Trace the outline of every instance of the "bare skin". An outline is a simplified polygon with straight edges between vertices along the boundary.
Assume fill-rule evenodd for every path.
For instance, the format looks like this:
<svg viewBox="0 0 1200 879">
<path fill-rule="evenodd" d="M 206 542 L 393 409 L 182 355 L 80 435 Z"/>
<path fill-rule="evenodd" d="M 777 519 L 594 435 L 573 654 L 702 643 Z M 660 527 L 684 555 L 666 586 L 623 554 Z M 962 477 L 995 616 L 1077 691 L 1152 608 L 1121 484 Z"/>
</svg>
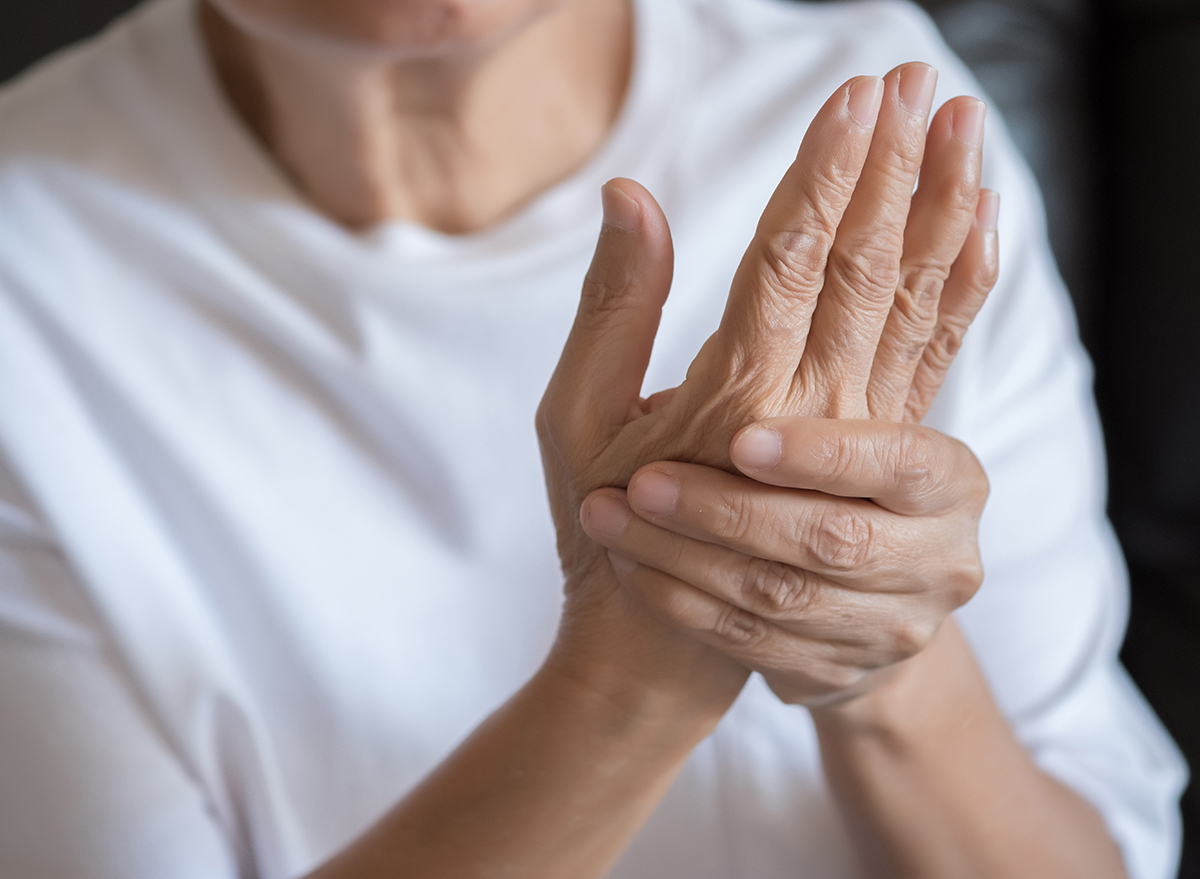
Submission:
<svg viewBox="0 0 1200 879">
<path fill-rule="evenodd" d="M 879 876 L 1122 877 L 1120 856 L 1093 809 L 1037 770 L 1008 728 L 949 614 L 980 586 L 976 530 L 987 482 L 969 449 L 918 424 L 996 274 L 995 195 L 978 189 L 983 106 L 969 98 L 950 101 L 929 124 L 932 70 L 908 64 L 885 77 L 852 79 L 822 109 L 766 211 L 734 281 L 721 327 L 698 354 L 684 384 L 642 401 L 638 392 L 672 271 L 670 234 L 653 198 L 631 181 L 614 181 L 604 191 L 606 221 L 570 339 L 539 412 L 539 430 L 568 597 L 556 646 L 533 679 L 362 837 L 313 873 L 313 877 L 448 876 L 596 877 L 604 874 L 649 814 L 691 749 L 714 728 L 753 668 L 785 699 L 813 710 L 831 786 Z M 209 0 L 204 31 L 221 81 L 247 124 L 314 207 L 352 228 L 401 217 L 452 233 L 485 228 L 579 167 L 601 143 L 620 107 L 629 71 L 631 10 L 622 0 L 395 0 Z"/>
<path fill-rule="evenodd" d="M 542 10 L 535 0 L 494 4 L 514 7 L 482 47 L 472 40 L 427 51 L 422 43 L 377 46 L 290 33 L 276 34 L 258 2 L 226 0 L 202 7 L 204 31 L 221 82 L 240 115 L 314 207 L 351 228 L 365 227 L 387 219 L 406 219 L 449 233 L 477 231 L 512 213 L 537 194 L 577 170 L 604 140 L 621 106 L 631 63 L 631 11 L 626 3 L 582 0 Z"/>
</svg>

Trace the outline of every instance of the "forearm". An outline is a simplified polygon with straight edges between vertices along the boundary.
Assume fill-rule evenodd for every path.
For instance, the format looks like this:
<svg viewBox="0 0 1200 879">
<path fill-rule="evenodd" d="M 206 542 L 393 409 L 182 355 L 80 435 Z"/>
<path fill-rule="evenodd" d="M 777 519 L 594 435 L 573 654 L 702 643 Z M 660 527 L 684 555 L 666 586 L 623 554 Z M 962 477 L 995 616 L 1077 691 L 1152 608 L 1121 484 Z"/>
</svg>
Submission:
<svg viewBox="0 0 1200 879">
<path fill-rule="evenodd" d="M 419 876 L 425 879 L 506 876 L 586 879 L 604 874 L 653 809 L 690 751 L 714 727 L 726 705 L 703 702 L 674 686 L 661 686 L 635 674 L 618 675 L 612 664 L 590 679 L 552 658 L 533 679 L 473 732 L 432 774 L 366 833 L 309 877 L 313 879 L 366 879 L 372 877 Z"/>
<path fill-rule="evenodd" d="M 850 825 L 874 863 L 875 875 L 938 877 L 1034 877 L 1116 879 L 1125 875 L 1120 853 L 1096 811 L 1079 796 L 1037 769 L 997 708 L 969 648 L 951 619 L 927 650 L 904 665 L 890 681 L 874 693 L 840 706 L 814 711 L 827 776 Z"/>
</svg>

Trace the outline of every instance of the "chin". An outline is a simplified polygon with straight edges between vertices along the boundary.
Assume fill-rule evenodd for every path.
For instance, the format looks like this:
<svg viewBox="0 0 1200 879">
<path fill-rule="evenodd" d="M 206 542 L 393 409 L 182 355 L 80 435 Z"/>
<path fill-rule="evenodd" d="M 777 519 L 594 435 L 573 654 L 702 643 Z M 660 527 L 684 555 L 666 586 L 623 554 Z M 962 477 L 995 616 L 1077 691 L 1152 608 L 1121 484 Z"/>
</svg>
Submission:
<svg viewBox="0 0 1200 879">
<path fill-rule="evenodd" d="M 425 55 L 482 48 L 501 39 L 562 4 L 563 0 L 208 0 L 216 9 L 242 29 L 263 37 L 339 44 L 349 49 L 390 52 L 399 55 Z"/>
</svg>

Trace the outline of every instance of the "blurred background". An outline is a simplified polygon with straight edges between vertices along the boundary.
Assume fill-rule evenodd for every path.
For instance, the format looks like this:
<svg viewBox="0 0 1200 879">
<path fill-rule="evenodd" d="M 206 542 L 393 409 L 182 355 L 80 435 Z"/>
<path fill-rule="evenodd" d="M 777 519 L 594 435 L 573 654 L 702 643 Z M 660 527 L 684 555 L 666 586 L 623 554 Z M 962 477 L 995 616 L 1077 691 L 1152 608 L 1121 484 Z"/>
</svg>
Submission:
<svg viewBox="0 0 1200 879">
<path fill-rule="evenodd" d="M 1082 335 L 1096 365 L 1096 387 L 1109 449 L 1110 512 L 1126 554 L 1132 578 L 1132 608 L 1123 661 L 1200 775 L 1200 0 L 923 0 L 951 47 L 973 68 L 1035 171 L 1045 195 L 1052 244 L 1075 303 Z M 131 0 L 5 0 L 0 5 L 0 83 L 58 48 L 90 35 L 136 3 Z M 1200 784 L 1193 783 L 1184 797 L 1185 845 L 1180 879 L 1200 879 Z"/>
</svg>

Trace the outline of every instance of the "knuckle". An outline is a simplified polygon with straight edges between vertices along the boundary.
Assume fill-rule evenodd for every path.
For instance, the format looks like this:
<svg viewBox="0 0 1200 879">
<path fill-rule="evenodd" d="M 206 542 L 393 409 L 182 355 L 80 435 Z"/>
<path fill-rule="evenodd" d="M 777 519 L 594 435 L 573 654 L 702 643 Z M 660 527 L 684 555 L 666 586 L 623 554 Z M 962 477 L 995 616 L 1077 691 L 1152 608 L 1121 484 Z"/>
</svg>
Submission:
<svg viewBox="0 0 1200 879">
<path fill-rule="evenodd" d="M 797 568 L 776 561 L 758 558 L 751 558 L 744 575 L 742 592 L 747 601 L 764 614 L 778 616 L 792 616 L 802 614 L 810 607 L 815 597 L 815 588 L 810 577 Z"/>
<path fill-rule="evenodd" d="M 904 275 L 896 291 L 893 307 L 908 324 L 924 327 L 930 327 L 936 319 L 938 302 L 949 270 L 941 264 L 930 261 L 908 267 L 904 270 Z"/>
<path fill-rule="evenodd" d="M 979 554 L 975 552 L 967 555 L 963 558 L 951 573 L 946 591 L 951 610 L 964 605 L 977 593 L 984 580 L 984 570 Z"/>
<path fill-rule="evenodd" d="M 821 287 L 824 271 L 826 255 L 831 244 L 830 236 L 822 232 L 783 231 L 770 234 L 763 237 L 760 243 L 760 256 L 765 285 L 783 295 L 785 302 L 814 296 Z M 777 299 L 766 299 L 778 307 L 782 305 Z"/>
<path fill-rule="evenodd" d="M 967 173 L 956 173 L 942 178 L 939 182 L 932 184 L 926 193 L 939 211 L 952 218 L 963 228 L 969 227 L 971 219 L 974 215 L 979 195 L 978 167 L 965 169 Z"/>
<path fill-rule="evenodd" d="M 849 202 L 857 185 L 857 177 L 838 164 L 828 167 L 810 171 L 803 176 L 800 188 L 800 200 L 811 207 L 816 216 L 821 228 L 828 231 L 830 240 L 839 223 L 843 206 Z"/>
<path fill-rule="evenodd" d="M 965 334 L 965 330 L 953 324 L 940 324 L 935 330 L 927 344 L 925 356 L 932 367 L 939 370 L 945 370 L 957 355 L 961 347 Z"/>
<path fill-rule="evenodd" d="M 881 665 L 890 665 L 912 657 L 924 650 L 932 640 L 941 621 L 926 617 L 920 618 L 911 618 L 893 622 L 888 631 L 888 642 Z"/>
<path fill-rule="evenodd" d="M 715 509 L 719 510 L 716 525 L 716 532 L 724 541 L 733 546 L 744 545 L 751 537 L 756 525 L 754 502 L 747 493 L 733 492 L 722 496 Z"/>
<path fill-rule="evenodd" d="M 964 226 L 968 225 L 975 212 L 979 196 L 979 181 L 975 173 L 959 174 L 949 180 L 942 192 L 941 202 L 948 213 L 956 214 L 963 222 Z"/>
<path fill-rule="evenodd" d="M 820 564 L 831 570 L 848 573 L 862 567 L 869 560 L 872 548 L 872 528 L 869 520 L 856 511 L 841 504 L 836 504 L 815 517 L 808 529 L 804 542 Z"/>
<path fill-rule="evenodd" d="M 578 319 L 585 327 L 607 322 L 629 311 L 632 299 L 628 294 L 634 288 L 633 278 L 627 275 L 614 278 L 605 273 L 589 271 L 584 281 Z"/>
<path fill-rule="evenodd" d="M 900 148 L 891 153 L 880 166 L 881 171 L 897 194 L 911 195 L 919 168 L 922 154 L 921 149 L 923 139 L 911 136 L 905 139 Z"/>
<path fill-rule="evenodd" d="M 861 242 L 845 247 L 835 246 L 830 255 L 830 266 L 834 274 L 845 287 L 872 301 L 890 300 L 894 297 L 899 279 L 898 250 L 892 241 L 886 239 L 882 242 Z"/>
<path fill-rule="evenodd" d="M 896 432 L 896 439 L 890 446 L 886 463 L 897 488 L 918 496 L 931 488 L 936 473 L 940 471 L 940 454 L 936 442 L 929 433 L 910 425 L 903 425 Z"/>
<path fill-rule="evenodd" d="M 601 307 L 606 300 L 610 299 L 613 292 L 623 285 L 615 285 L 607 272 L 599 269 L 593 264 L 586 273 L 582 284 L 581 299 L 582 303 L 588 310 Z"/>
<path fill-rule="evenodd" d="M 820 447 L 814 450 L 814 457 L 822 464 L 824 477 L 837 481 L 844 480 L 858 468 L 861 458 L 861 452 L 853 436 L 841 431 L 823 436 Z"/>
<path fill-rule="evenodd" d="M 741 608 L 727 604 L 718 615 L 712 629 L 713 634 L 721 641 L 743 649 L 753 647 L 761 643 L 767 637 L 767 626 L 764 620 Z"/>
</svg>

